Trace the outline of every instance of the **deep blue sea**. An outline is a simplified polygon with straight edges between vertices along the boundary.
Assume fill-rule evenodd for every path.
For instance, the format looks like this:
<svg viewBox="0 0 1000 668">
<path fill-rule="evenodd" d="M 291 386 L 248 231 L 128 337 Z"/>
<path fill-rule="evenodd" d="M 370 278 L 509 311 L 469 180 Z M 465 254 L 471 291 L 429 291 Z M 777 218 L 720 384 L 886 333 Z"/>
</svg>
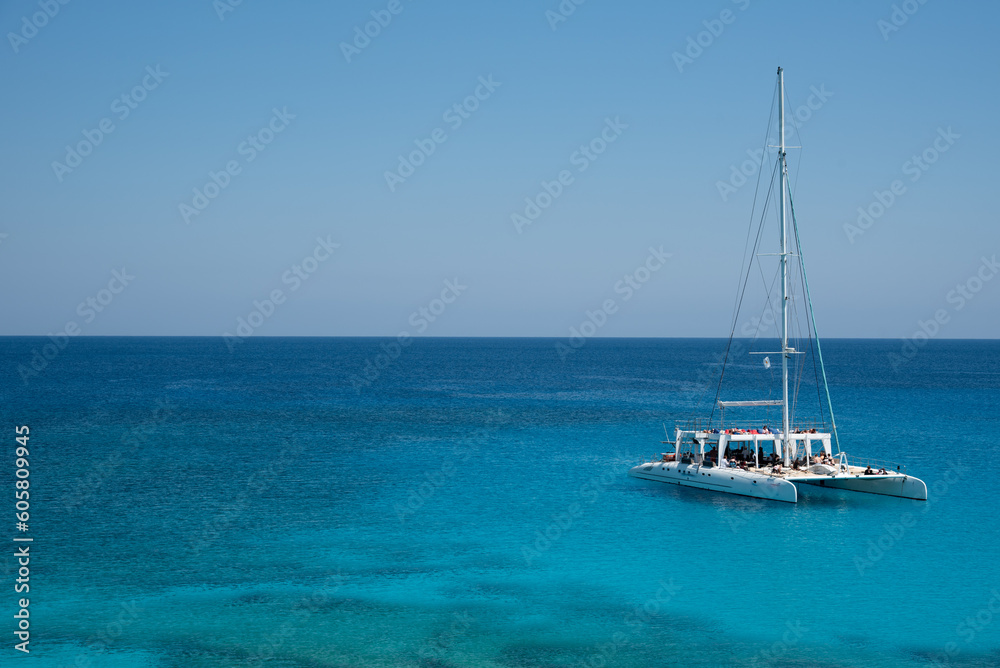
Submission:
<svg viewBox="0 0 1000 668">
<path fill-rule="evenodd" d="M 552 339 L 418 339 L 389 359 L 389 339 L 251 338 L 231 350 L 217 338 L 74 338 L 36 375 L 23 374 L 47 338 L 1 338 L 4 461 L 0 469 L 7 528 L 2 560 L 3 666 L 284 667 L 357 666 L 589 666 L 964 667 L 1000 665 L 1000 341 L 931 341 L 902 366 L 890 363 L 900 341 L 830 340 L 823 347 L 844 451 L 901 462 L 929 484 L 928 502 L 821 490 L 793 505 L 672 487 L 626 477 L 628 468 L 663 449 L 664 430 L 714 399 L 713 362 L 727 343 L 717 339 L 593 339 L 561 360 Z M 15 651 L 14 535 L 30 536 L 30 656 Z M 30 426 L 31 529 L 22 535 L 14 529 L 14 426 Z M 735 383 L 762 372 L 758 359 L 734 363 Z"/>
</svg>

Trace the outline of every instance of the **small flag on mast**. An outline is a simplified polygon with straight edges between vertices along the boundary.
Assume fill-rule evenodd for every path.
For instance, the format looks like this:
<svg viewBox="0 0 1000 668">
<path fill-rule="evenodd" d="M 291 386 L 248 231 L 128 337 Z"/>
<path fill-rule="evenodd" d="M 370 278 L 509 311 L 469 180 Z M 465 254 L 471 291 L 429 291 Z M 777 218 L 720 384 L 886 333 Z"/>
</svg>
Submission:
<svg viewBox="0 0 1000 668">
<path fill-rule="evenodd" d="M 769 369 L 771 365 L 769 358 L 770 357 L 765 357 L 763 361 L 763 362 L 765 369 Z"/>
</svg>

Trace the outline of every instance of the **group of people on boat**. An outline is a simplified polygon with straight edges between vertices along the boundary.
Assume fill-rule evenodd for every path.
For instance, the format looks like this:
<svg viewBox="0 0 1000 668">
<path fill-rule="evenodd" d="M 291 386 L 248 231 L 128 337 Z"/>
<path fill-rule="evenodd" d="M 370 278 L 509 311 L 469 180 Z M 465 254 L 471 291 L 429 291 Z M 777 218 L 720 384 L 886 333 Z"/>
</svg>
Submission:
<svg viewBox="0 0 1000 668">
<path fill-rule="evenodd" d="M 869 464 L 863 474 L 866 475 L 889 475 L 889 474 L 884 467 L 879 468 L 877 472 L 873 470 L 870 464 Z"/>
<path fill-rule="evenodd" d="M 721 430 L 716 428 L 710 429 L 707 433 L 737 435 L 760 434 L 771 434 L 775 433 L 766 425 L 758 429 L 746 429 L 734 428 Z M 810 429 L 792 429 L 790 433 L 799 434 L 814 434 L 818 433 L 816 428 Z"/>
<path fill-rule="evenodd" d="M 780 456 L 775 452 L 766 455 L 762 454 L 758 465 L 753 449 L 745 446 L 730 452 L 730 458 L 717 459 L 717 450 L 713 448 L 705 457 L 714 462 L 719 460 L 719 466 L 723 468 L 731 467 L 746 470 L 753 468 L 768 469 L 772 473 L 781 475 L 784 471 L 784 464 Z M 812 464 L 824 464 L 830 466 L 836 466 L 836 462 L 831 455 L 824 453 L 818 453 L 812 457 Z M 805 470 L 809 465 L 810 460 L 803 456 L 792 461 L 792 470 Z"/>
<path fill-rule="evenodd" d="M 719 458 L 717 447 L 706 453 L 706 458 L 713 462 L 717 462 L 721 468 L 737 468 L 748 471 L 752 468 L 758 468 L 757 456 L 752 447 L 744 446 L 738 449 L 729 451 L 729 457 Z M 780 457 L 773 452 L 768 455 L 760 454 L 759 468 L 772 467 L 778 466 L 780 473 L 781 462 Z"/>
<path fill-rule="evenodd" d="M 814 465 L 821 464 L 831 466 L 835 466 L 835 462 L 831 455 L 824 453 L 819 453 L 814 455 L 812 459 L 812 464 Z"/>
<path fill-rule="evenodd" d="M 768 454 L 760 453 L 759 460 L 752 447 L 744 445 L 738 449 L 732 449 L 728 451 L 728 457 L 720 457 L 718 448 L 714 447 L 704 454 L 704 460 L 708 465 L 723 468 L 737 468 L 747 471 L 751 469 L 768 469 L 772 472 L 780 474 L 783 470 L 782 458 L 775 452 Z M 807 466 L 805 457 L 793 461 L 793 469 L 803 469 Z M 693 453 L 684 453 L 681 458 L 681 463 L 690 463 L 695 460 Z M 663 453 L 662 461 L 674 461 L 675 457 L 673 453 Z"/>
<path fill-rule="evenodd" d="M 743 446 L 735 450 L 729 450 L 729 459 L 723 457 L 719 462 L 721 467 L 736 467 L 745 469 L 749 466 L 756 466 L 756 458 L 753 448 L 747 446 Z M 718 453 L 717 449 L 713 448 L 708 454 L 713 460 L 717 459 Z"/>
<path fill-rule="evenodd" d="M 722 434 L 769 434 L 775 433 L 766 425 L 759 429 L 748 429 L 750 430 L 736 428 L 719 430 L 721 429 L 713 429 L 709 430 L 709 433 Z"/>
<path fill-rule="evenodd" d="M 775 451 L 765 454 L 762 446 L 757 453 L 753 444 L 745 444 L 738 448 L 727 448 L 727 456 L 721 458 L 717 444 L 704 453 L 703 460 L 707 466 L 717 466 L 721 468 L 737 468 L 746 471 L 755 470 L 780 475 L 786 473 L 785 465 L 781 456 Z M 810 466 L 821 464 L 833 467 L 838 466 L 838 461 L 829 454 L 822 451 L 808 458 L 804 453 L 790 462 L 792 470 L 806 471 Z M 752 434 L 773 434 L 769 426 L 765 425 L 759 429 L 710 429 L 708 433 L 733 435 Z M 699 460 L 694 452 L 681 453 L 680 463 L 693 463 Z M 675 461 L 676 457 L 673 453 L 663 453 L 662 462 Z M 818 430 L 814 429 L 795 429 L 794 433 L 816 434 Z M 865 474 L 876 474 L 872 471 Z M 885 473 L 883 468 L 879 473 Z"/>
</svg>

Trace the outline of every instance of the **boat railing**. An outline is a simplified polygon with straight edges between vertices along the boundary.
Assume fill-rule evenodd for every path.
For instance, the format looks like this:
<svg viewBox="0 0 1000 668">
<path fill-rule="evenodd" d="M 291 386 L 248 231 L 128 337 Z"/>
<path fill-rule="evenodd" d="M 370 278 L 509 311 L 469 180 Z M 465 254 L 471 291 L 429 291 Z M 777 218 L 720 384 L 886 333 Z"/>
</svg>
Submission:
<svg viewBox="0 0 1000 668">
<path fill-rule="evenodd" d="M 652 456 L 643 460 L 642 464 L 656 464 L 668 462 L 678 461 L 674 452 L 662 452 L 662 451 Z M 692 462 L 697 463 L 697 456 L 691 456 Z M 682 456 L 686 455 L 690 455 L 693 453 L 682 453 Z M 664 455 L 668 456 L 668 458 L 664 459 Z"/>
<path fill-rule="evenodd" d="M 851 456 L 841 452 L 840 456 L 844 458 L 849 466 L 865 468 L 870 466 L 873 470 L 877 471 L 884 468 L 887 472 L 894 472 L 903 474 L 907 473 L 906 466 L 895 462 L 868 457 L 860 456 Z"/>
<path fill-rule="evenodd" d="M 696 418 L 687 421 L 684 423 L 683 430 L 686 431 L 700 432 L 711 428 L 711 424 L 708 420 L 704 420 L 700 418 Z"/>
<path fill-rule="evenodd" d="M 799 432 L 799 433 L 808 431 L 816 428 L 817 432 L 828 433 L 829 431 L 829 425 L 821 420 L 796 420 L 791 428 L 793 433 Z"/>
<path fill-rule="evenodd" d="M 711 422 L 707 420 L 696 419 L 684 422 L 683 431 L 695 432 L 710 431 L 714 429 L 721 431 L 729 429 L 742 429 L 748 431 L 752 429 L 760 430 L 763 426 L 767 426 L 773 434 L 781 431 L 780 421 L 776 422 L 767 420 L 747 421 Z M 803 420 L 805 421 L 796 421 L 792 428 L 792 434 L 802 434 L 814 429 L 820 433 L 829 433 L 829 425 L 821 421 Z"/>
</svg>

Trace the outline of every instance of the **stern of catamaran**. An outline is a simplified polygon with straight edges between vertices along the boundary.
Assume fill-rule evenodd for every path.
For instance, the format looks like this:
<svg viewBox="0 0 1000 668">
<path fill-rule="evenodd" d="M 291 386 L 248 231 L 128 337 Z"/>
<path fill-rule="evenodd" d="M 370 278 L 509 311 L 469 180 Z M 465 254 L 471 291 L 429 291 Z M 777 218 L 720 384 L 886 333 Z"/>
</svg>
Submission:
<svg viewBox="0 0 1000 668">
<path fill-rule="evenodd" d="M 811 475 L 796 476 L 790 474 L 787 479 L 798 486 L 801 492 L 806 485 L 806 492 L 819 488 L 849 491 L 891 496 L 916 500 L 927 500 L 928 494 L 926 483 L 922 480 L 907 473 L 901 465 L 867 459 L 854 460 L 845 453 L 840 453 L 831 472 L 808 471 Z"/>
</svg>

